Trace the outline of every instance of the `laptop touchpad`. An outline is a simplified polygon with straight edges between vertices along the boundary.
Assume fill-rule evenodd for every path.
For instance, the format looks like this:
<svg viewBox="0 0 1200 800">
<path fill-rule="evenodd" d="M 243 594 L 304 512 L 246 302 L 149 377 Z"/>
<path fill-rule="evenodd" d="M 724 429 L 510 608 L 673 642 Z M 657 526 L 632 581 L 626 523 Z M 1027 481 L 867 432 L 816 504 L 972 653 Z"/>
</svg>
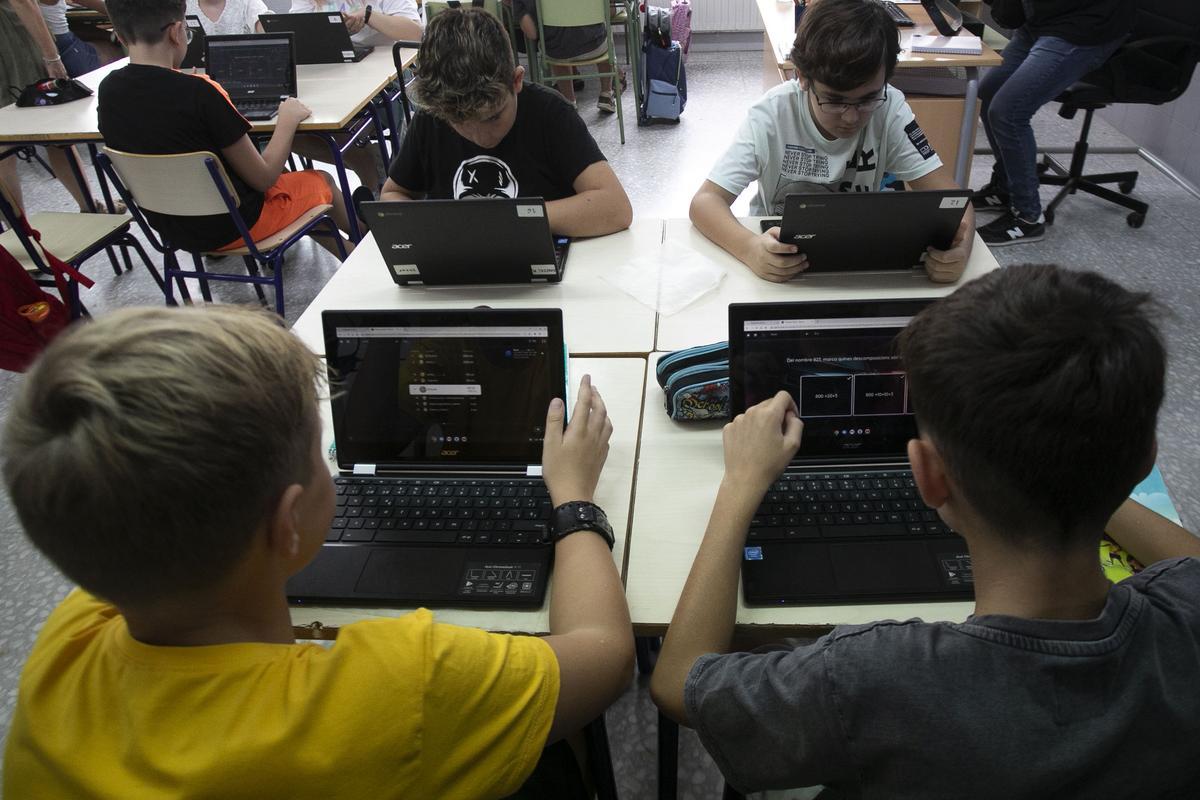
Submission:
<svg viewBox="0 0 1200 800">
<path fill-rule="evenodd" d="M 390 547 L 373 549 L 355 586 L 355 593 L 362 595 L 376 595 L 417 599 L 428 597 L 444 598 L 452 592 L 462 572 L 465 552 L 457 548 L 442 548 Z"/>
<path fill-rule="evenodd" d="M 830 545 L 830 556 L 838 589 L 845 593 L 925 592 L 939 590 L 940 584 L 934 563 L 923 542 L 881 542 L 836 544 Z"/>
</svg>

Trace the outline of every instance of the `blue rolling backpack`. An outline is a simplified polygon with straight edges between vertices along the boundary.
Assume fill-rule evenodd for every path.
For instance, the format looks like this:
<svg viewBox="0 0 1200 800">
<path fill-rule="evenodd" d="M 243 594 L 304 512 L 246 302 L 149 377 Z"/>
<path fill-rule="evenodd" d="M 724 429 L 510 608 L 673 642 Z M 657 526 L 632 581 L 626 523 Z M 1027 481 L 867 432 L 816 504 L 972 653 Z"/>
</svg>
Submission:
<svg viewBox="0 0 1200 800">
<path fill-rule="evenodd" d="M 642 46 L 643 80 L 643 102 L 638 111 L 638 124 L 642 126 L 656 124 L 677 124 L 687 100 L 686 75 L 684 64 L 684 54 L 679 42 L 671 39 L 672 14 L 670 9 L 647 6 L 645 27 Z"/>
</svg>

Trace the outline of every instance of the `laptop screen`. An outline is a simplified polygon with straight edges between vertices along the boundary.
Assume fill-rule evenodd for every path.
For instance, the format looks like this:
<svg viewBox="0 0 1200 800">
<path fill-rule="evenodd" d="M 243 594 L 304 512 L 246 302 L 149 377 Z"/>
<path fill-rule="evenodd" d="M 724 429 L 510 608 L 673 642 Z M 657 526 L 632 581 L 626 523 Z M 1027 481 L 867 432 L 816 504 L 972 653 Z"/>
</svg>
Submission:
<svg viewBox="0 0 1200 800">
<path fill-rule="evenodd" d="M 540 464 L 547 405 L 554 396 L 565 398 L 565 368 L 561 313 L 558 309 L 517 311 L 509 310 L 360 312 L 324 312 L 324 320 L 331 399 L 339 465 L 350 470 L 355 463 L 385 466 L 526 465 Z"/>
<path fill-rule="evenodd" d="M 730 306 L 731 404 L 734 415 L 784 389 L 793 396 L 805 425 L 799 459 L 860 458 L 903 458 L 907 442 L 917 431 L 907 392 L 906 379 L 893 346 L 895 337 L 914 315 L 930 300 L 844 303 L 736 304 Z"/>
<path fill-rule="evenodd" d="M 207 36 L 206 70 L 209 77 L 218 82 L 233 98 L 251 97 L 276 98 L 295 94 L 291 36 L 267 35 L 248 35 L 223 37 Z"/>
</svg>

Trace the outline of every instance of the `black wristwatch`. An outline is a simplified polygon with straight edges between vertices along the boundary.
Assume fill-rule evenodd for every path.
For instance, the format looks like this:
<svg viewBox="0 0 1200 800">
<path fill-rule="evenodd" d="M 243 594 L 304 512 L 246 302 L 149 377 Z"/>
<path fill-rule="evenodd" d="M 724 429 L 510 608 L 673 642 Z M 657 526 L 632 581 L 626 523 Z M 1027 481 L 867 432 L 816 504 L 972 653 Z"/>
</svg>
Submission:
<svg viewBox="0 0 1200 800">
<path fill-rule="evenodd" d="M 603 537 L 611 551 L 616 543 L 612 528 L 603 510 L 592 502 L 574 501 L 560 505 L 552 510 L 549 519 L 549 530 L 552 541 L 557 542 L 571 534 L 583 530 L 595 531 Z"/>
<path fill-rule="evenodd" d="M 369 25 L 369 21 L 372 11 L 372 6 L 368 4 L 365 7 L 364 17 L 363 21 L 365 26 Z"/>
</svg>

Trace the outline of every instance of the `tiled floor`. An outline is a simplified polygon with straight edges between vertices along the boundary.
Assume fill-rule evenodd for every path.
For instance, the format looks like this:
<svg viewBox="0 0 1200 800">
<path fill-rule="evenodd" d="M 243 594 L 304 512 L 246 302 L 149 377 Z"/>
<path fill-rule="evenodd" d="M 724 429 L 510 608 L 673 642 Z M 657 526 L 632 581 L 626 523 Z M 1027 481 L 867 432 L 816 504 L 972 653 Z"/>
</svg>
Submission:
<svg viewBox="0 0 1200 800">
<path fill-rule="evenodd" d="M 1200 344 L 1194 321 L 1200 309 L 1200 202 L 1135 154 L 1102 154 L 1091 158 L 1094 171 L 1132 167 L 1142 173 L 1135 193 L 1153 205 L 1145 225 L 1140 231 L 1127 228 L 1122 211 L 1082 195 L 1067 199 L 1043 243 L 996 250 L 999 263 L 1052 262 L 1099 271 L 1129 286 L 1154 291 L 1169 312 L 1162 321 L 1170 349 L 1171 369 L 1167 399 L 1160 421 L 1159 463 L 1186 524 L 1200 525 Z M 757 52 L 694 52 L 688 64 L 689 102 L 679 126 L 636 127 L 631 91 L 625 97 L 627 144 L 619 145 L 616 119 L 595 110 L 595 82 L 580 94 L 580 110 L 623 182 L 640 216 L 686 217 L 688 201 L 760 90 L 761 55 Z M 6 733 L 15 700 L 18 673 L 42 619 L 67 590 L 67 584 L 23 539 L 6 498 L 0 498 L 0 731 Z M 655 796 L 656 714 L 640 677 L 607 715 L 620 795 L 626 799 Z M 161 303 L 161 297 L 142 269 L 115 278 L 102 259 L 95 259 L 87 270 L 98 282 L 84 297 L 94 315 L 122 306 Z M 287 318 L 293 323 L 338 266 L 336 262 L 321 249 L 303 242 L 288 259 Z M 682 798 L 719 798 L 722 784 L 719 774 L 690 731 L 682 731 L 678 794 Z M 38 169 L 22 168 L 27 204 L 34 210 L 71 210 L 66 193 Z M 1038 140 L 1043 146 L 1068 153 L 1079 125 L 1045 110 L 1037 119 Z M 1111 150 L 1135 150 L 1129 140 L 1098 119 L 1093 129 L 1093 143 Z M 7 410 L 20 376 L 0 372 L 0 409 Z M 248 287 L 217 287 L 218 300 L 244 303 L 253 297 Z M 982 185 L 990 169 L 991 157 L 981 154 L 975 158 L 972 185 Z M 735 212 L 747 213 L 747 193 L 735 204 Z"/>
</svg>

